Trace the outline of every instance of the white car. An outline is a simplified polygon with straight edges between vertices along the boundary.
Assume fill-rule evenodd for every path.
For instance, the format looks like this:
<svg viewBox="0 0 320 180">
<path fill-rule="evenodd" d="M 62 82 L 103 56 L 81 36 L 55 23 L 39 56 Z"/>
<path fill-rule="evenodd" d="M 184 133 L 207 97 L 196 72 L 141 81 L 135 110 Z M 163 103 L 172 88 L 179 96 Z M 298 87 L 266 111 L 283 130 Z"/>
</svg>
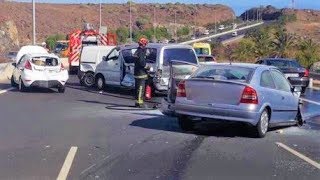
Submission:
<svg viewBox="0 0 320 180">
<path fill-rule="evenodd" d="M 238 35 L 237 31 L 236 31 L 232 33 L 233 38 L 234 37 L 238 36 Z"/>
<path fill-rule="evenodd" d="M 19 60 L 11 64 L 15 67 L 11 79 L 11 85 L 18 88 L 21 92 L 25 91 L 32 87 L 55 88 L 57 88 L 59 93 L 64 93 L 65 89 L 65 84 L 69 78 L 68 72 L 64 67 L 62 63 L 58 57 L 54 54 L 42 53 L 34 53 L 30 54 L 23 54 Z"/>
<path fill-rule="evenodd" d="M 218 29 L 220 30 L 224 30 L 225 28 L 225 26 L 224 25 L 220 25 Z"/>
</svg>

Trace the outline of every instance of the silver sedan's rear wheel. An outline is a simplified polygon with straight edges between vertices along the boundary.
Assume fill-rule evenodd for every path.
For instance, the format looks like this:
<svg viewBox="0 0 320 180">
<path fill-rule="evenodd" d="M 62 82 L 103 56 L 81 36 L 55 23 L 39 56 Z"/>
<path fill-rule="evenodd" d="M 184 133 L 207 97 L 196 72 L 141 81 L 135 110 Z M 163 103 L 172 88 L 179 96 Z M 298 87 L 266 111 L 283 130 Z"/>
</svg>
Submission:
<svg viewBox="0 0 320 180">
<path fill-rule="evenodd" d="M 268 111 L 266 109 L 261 113 L 260 118 L 258 123 L 255 127 L 255 136 L 259 138 L 261 138 L 265 136 L 268 130 L 269 124 L 269 119 L 270 119 Z"/>
</svg>

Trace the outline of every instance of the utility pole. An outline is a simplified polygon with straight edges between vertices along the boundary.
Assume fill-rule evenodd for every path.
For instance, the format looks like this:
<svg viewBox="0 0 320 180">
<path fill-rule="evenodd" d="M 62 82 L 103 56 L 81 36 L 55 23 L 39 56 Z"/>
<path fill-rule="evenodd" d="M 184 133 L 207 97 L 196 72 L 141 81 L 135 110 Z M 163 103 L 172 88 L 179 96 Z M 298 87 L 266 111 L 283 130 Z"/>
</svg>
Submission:
<svg viewBox="0 0 320 180">
<path fill-rule="evenodd" d="M 214 10 L 214 14 L 215 28 L 215 34 L 217 34 L 217 21 L 216 14 L 216 10 Z"/>
<path fill-rule="evenodd" d="M 32 15 L 33 19 L 32 17 L 33 32 L 32 35 L 33 33 L 33 39 L 32 44 L 35 45 L 36 43 L 36 30 L 35 25 L 36 27 L 35 16 L 35 0 L 32 0 L 32 9 L 33 7 Z"/>
<path fill-rule="evenodd" d="M 129 2 L 129 6 L 130 20 L 130 43 L 134 42 L 132 40 L 132 11 L 131 2 L 132 4 L 131 0 Z"/>
<path fill-rule="evenodd" d="M 175 16 L 174 20 L 175 30 L 175 40 L 177 43 L 177 30 L 176 17 L 176 9 L 175 12 Z"/>
<path fill-rule="evenodd" d="M 295 9 L 295 0 L 292 0 L 292 9 Z"/>
<path fill-rule="evenodd" d="M 99 0 L 99 5 L 100 3 L 99 7 L 100 5 L 99 10 L 99 29 L 101 29 L 102 25 L 102 9 L 101 0 Z"/>
<path fill-rule="evenodd" d="M 154 9 L 153 14 L 153 28 L 154 34 L 154 38 L 156 38 L 156 16 L 155 18 L 156 10 L 156 6 L 154 6 L 154 7 L 153 11 Z"/>
</svg>

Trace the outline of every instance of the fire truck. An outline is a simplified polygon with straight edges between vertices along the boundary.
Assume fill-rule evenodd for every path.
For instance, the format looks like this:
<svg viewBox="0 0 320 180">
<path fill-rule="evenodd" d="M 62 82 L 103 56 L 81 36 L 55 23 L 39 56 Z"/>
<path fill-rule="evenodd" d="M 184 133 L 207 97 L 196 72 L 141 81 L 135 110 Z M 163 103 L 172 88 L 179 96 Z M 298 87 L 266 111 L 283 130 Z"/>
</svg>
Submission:
<svg viewBox="0 0 320 180">
<path fill-rule="evenodd" d="M 74 72 L 78 70 L 80 63 L 80 56 L 82 48 L 82 47 L 87 46 L 91 46 L 91 45 L 95 46 L 99 45 L 99 46 L 103 45 L 107 46 L 108 45 L 116 45 L 116 35 L 111 33 L 108 33 L 104 34 L 93 29 L 93 26 L 90 24 L 85 24 L 85 26 L 83 30 L 77 30 L 69 34 L 69 44 L 68 48 L 69 56 L 68 54 L 69 70 L 70 72 Z"/>
</svg>

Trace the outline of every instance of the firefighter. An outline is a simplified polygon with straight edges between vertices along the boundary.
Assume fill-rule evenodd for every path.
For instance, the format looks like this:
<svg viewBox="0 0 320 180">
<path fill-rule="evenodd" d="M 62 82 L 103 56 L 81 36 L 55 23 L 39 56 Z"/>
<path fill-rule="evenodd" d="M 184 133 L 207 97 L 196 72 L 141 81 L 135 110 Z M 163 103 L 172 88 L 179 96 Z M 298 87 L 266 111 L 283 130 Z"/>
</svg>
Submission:
<svg viewBox="0 0 320 180">
<path fill-rule="evenodd" d="M 135 64 L 134 69 L 135 85 L 136 99 L 135 106 L 141 108 L 147 107 L 144 104 L 144 97 L 146 82 L 148 76 L 147 72 L 148 68 L 146 65 L 146 53 L 147 55 L 146 45 L 148 44 L 148 40 L 145 38 L 141 38 L 138 43 L 140 45 L 135 53 L 135 57 L 136 56 L 134 64 Z"/>
</svg>

